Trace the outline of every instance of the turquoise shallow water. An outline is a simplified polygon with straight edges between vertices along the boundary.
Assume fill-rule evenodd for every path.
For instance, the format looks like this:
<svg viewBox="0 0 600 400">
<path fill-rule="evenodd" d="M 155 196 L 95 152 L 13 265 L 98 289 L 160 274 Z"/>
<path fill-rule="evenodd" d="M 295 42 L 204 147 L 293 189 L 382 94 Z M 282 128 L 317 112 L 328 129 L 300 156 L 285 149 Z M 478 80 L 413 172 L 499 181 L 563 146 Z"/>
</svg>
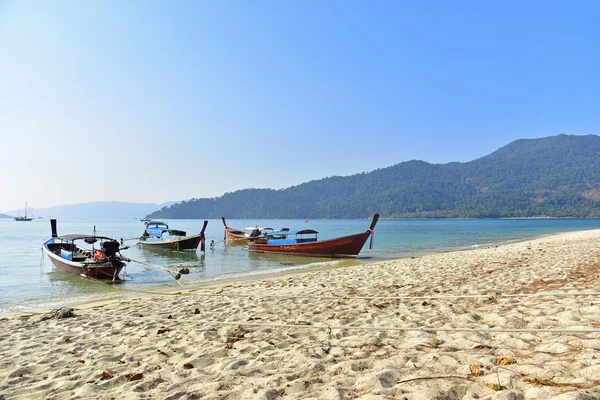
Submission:
<svg viewBox="0 0 600 400">
<path fill-rule="evenodd" d="M 367 243 L 357 260 L 336 260 L 250 253 L 242 246 L 229 246 L 219 243 L 212 250 L 207 246 L 207 254 L 184 252 L 154 251 L 136 247 L 135 241 L 130 241 L 131 247 L 123 253 L 130 258 L 146 261 L 159 266 L 173 268 L 188 267 L 191 273 L 182 278 L 183 283 L 209 282 L 224 278 L 239 278 L 322 265 L 364 263 L 442 251 L 461 249 L 509 242 L 560 232 L 600 228 L 600 220 L 558 219 L 537 220 L 380 220 L 375 230 L 374 249 L 369 249 Z M 103 284 L 55 269 L 49 260 L 42 256 L 41 246 L 50 236 L 49 220 L 36 220 L 29 222 L 17 222 L 10 219 L 0 219 L 0 314 L 29 311 L 41 308 L 51 308 L 106 297 L 120 291 L 178 286 L 168 273 L 131 263 L 127 268 L 127 281 L 118 285 Z M 368 228 L 370 220 L 311 220 L 307 226 L 303 220 L 228 220 L 228 225 L 240 229 L 250 226 L 287 227 L 292 229 L 309 227 L 320 232 L 319 239 L 326 239 L 361 232 Z M 98 235 L 127 239 L 140 236 L 143 231 L 143 223 L 136 220 L 126 221 L 58 221 L 59 234 L 81 233 L 91 234 L 95 224 Z M 172 229 L 186 230 L 189 234 L 199 231 L 202 226 L 202 220 L 167 220 Z M 209 220 L 206 235 L 208 244 L 212 240 L 219 241 L 223 239 L 223 226 L 220 220 Z"/>
</svg>

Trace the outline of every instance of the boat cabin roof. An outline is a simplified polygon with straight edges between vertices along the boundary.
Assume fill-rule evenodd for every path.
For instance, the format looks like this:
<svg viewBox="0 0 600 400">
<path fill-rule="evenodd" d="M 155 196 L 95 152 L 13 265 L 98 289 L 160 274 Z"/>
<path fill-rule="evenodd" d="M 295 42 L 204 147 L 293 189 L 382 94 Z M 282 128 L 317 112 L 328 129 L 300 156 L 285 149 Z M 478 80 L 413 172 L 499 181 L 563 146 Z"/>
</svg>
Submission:
<svg viewBox="0 0 600 400">
<path fill-rule="evenodd" d="M 161 236 L 164 232 L 169 230 L 169 225 L 161 221 L 149 221 L 147 222 L 146 223 L 146 232 L 152 235 L 159 236 Z"/>
<path fill-rule="evenodd" d="M 162 227 L 169 229 L 168 228 L 168 224 L 164 222 L 160 221 L 148 221 L 145 223 L 148 228 L 150 225 L 154 225 L 150 227 Z"/>
<path fill-rule="evenodd" d="M 147 221 L 146 224 L 146 232 L 152 235 L 157 236 L 162 236 L 166 232 L 171 235 L 176 236 L 186 236 L 186 232 L 181 230 L 169 229 L 168 224 L 161 221 Z"/>
<path fill-rule="evenodd" d="M 267 234 L 268 236 L 285 235 L 296 235 L 301 234 L 299 235 L 306 234 L 318 234 L 318 231 L 317 231 L 310 229 L 306 229 L 302 230 L 298 230 L 294 231 L 289 230 L 281 231 L 276 231 L 268 232 Z"/>
<path fill-rule="evenodd" d="M 169 235 L 176 236 L 186 236 L 186 232 L 184 231 L 179 230 L 169 229 L 151 228 L 146 230 L 147 233 L 154 236 L 161 236 L 165 233 L 168 233 Z"/>
</svg>

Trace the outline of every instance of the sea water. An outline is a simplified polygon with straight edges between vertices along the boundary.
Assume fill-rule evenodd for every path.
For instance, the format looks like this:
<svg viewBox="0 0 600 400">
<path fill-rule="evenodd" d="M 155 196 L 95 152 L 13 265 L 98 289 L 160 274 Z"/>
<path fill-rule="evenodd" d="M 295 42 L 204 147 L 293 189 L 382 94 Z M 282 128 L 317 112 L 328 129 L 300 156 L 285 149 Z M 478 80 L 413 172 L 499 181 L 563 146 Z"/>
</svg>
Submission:
<svg viewBox="0 0 600 400">
<path fill-rule="evenodd" d="M 370 250 L 368 241 L 356 260 L 342 260 L 255 253 L 248 252 L 244 245 L 226 245 L 223 241 L 224 230 L 220 220 L 210 220 L 206 232 L 206 252 L 180 252 L 164 250 L 154 250 L 138 247 L 136 240 L 144 231 L 144 224 L 138 220 L 120 221 L 58 221 L 58 234 L 91 234 L 96 230 L 96 234 L 124 240 L 131 247 L 123 252 L 125 256 L 175 271 L 186 266 L 191 272 L 179 280 L 184 286 L 192 283 L 215 282 L 220 280 L 259 277 L 274 273 L 297 270 L 324 265 L 349 265 L 374 262 L 437 252 L 473 248 L 500 244 L 562 232 L 600 228 L 600 219 L 516 219 L 511 220 L 380 220 L 375 229 L 374 248 Z M 42 245 L 51 235 L 49 220 L 39 219 L 28 222 L 18 222 L 11 219 L 0 219 L 0 314 L 49 309 L 107 297 L 119 293 L 138 290 L 151 291 L 160 288 L 175 288 L 180 287 L 169 273 L 131 262 L 126 269 L 126 281 L 119 284 L 100 283 L 56 269 L 42 251 Z M 327 239 L 362 232 L 370 226 L 369 220 L 298 220 L 226 220 L 233 228 L 260 227 L 300 229 L 309 228 L 319 231 L 319 239 Z M 203 220 L 166 220 L 172 229 L 184 230 L 189 234 L 199 233 Z M 217 243 L 212 249 L 209 245 L 212 239 Z"/>
</svg>

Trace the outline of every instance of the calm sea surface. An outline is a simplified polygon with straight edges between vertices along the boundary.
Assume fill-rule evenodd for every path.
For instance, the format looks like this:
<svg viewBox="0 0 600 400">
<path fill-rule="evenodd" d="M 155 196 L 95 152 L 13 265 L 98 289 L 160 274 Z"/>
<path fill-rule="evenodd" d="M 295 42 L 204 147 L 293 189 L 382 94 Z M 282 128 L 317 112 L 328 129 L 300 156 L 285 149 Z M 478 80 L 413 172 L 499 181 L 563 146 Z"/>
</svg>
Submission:
<svg viewBox="0 0 600 400">
<path fill-rule="evenodd" d="M 250 253 L 242 245 L 228 246 L 220 242 L 211 250 L 207 244 L 212 240 L 219 241 L 223 240 L 223 226 L 220 220 L 210 220 L 206 231 L 207 245 L 206 254 L 152 250 L 137 247 L 135 240 L 127 241 L 132 247 L 122 253 L 128 257 L 168 268 L 188 267 L 191 273 L 180 280 L 184 284 L 215 281 L 224 278 L 239 278 L 329 264 L 349 265 L 410 256 L 440 251 L 470 248 L 531 238 L 553 233 L 600 228 L 600 220 L 558 219 L 545 220 L 380 220 L 375 230 L 374 250 L 369 249 L 367 243 L 357 260 L 336 260 Z M 179 287 L 168 273 L 132 263 L 127 266 L 127 281 L 117 285 L 96 282 L 55 269 L 49 259 L 42 254 L 41 246 L 51 235 L 49 221 L 40 219 L 29 222 L 17 222 L 10 219 L 0 219 L 0 314 L 31 311 L 41 308 L 52 308 L 110 296 L 116 293 L 132 290 L 150 290 L 157 287 Z M 311 228 L 320 232 L 319 239 L 326 239 L 365 231 L 370 224 L 370 220 L 311 220 L 307 226 L 303 220 L 228 220 L 228 225 L 240 229 L 250 226 L 268 226 L 276 229 L 286 227 L 293 229 Z M 95 224 L 98 235 L 126 239 L 139 237 L 143 231 L 143 223 L 136 220 L 126 221 L 58 221 L 58 235 L 76 233 L 91 234 Z M 202 226 L 202 220 L 169 220 L 170 228 L 188 231 L 189 235 L 198 232 Z"/>
</svg>

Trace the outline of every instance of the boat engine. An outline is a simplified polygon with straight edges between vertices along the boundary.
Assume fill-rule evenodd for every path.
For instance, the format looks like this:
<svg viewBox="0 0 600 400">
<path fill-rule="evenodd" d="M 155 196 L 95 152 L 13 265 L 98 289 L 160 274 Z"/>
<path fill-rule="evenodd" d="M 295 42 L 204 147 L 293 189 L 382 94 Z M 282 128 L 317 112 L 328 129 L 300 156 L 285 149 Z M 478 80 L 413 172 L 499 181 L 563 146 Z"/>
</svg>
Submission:
<svg viewBox="0 0 600 400">
<path fill-rule="evenodd" d="M 250 235 L 250 237 L 254 238 L 255 237 L 259 237 L 261 233 L 260 229 L 257 228 L 253 230 L 252 231 Z"/>
<path fill-rule="evenodd" d="M 113 258 L 119 250 L 119 242 L 115 240 L 110 240 L 112 241 L 107 241 L 103 242 L 101 246 L 104 253 L 108 258 Z"/>
</svg>

